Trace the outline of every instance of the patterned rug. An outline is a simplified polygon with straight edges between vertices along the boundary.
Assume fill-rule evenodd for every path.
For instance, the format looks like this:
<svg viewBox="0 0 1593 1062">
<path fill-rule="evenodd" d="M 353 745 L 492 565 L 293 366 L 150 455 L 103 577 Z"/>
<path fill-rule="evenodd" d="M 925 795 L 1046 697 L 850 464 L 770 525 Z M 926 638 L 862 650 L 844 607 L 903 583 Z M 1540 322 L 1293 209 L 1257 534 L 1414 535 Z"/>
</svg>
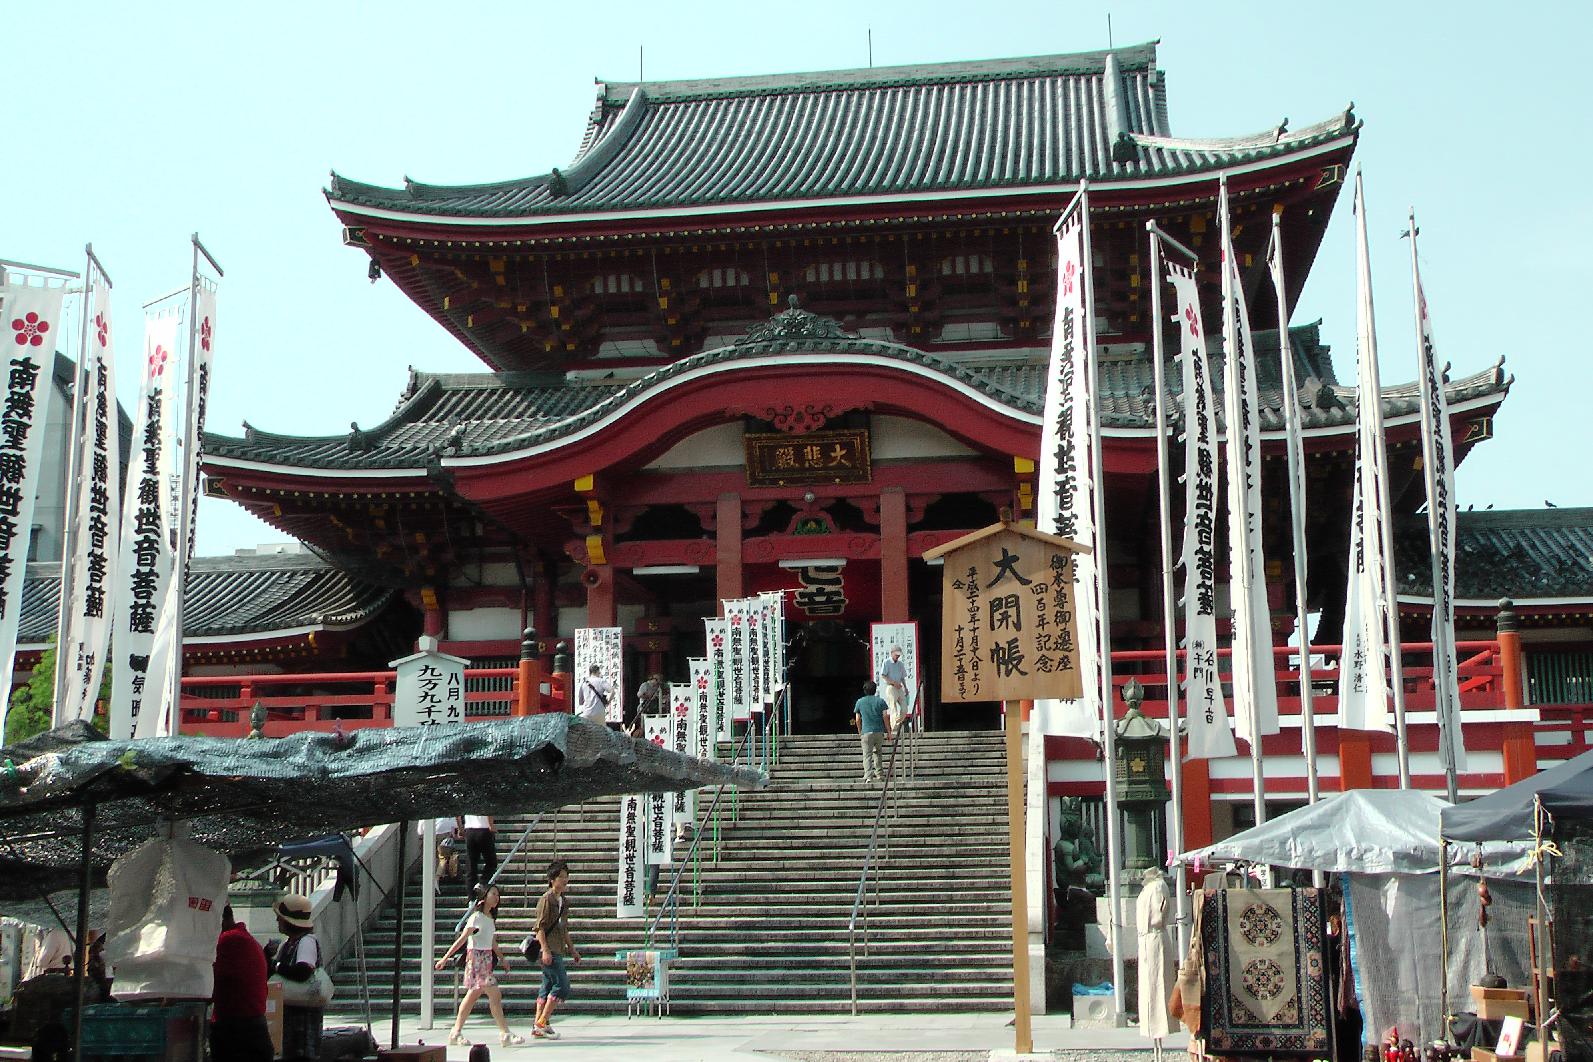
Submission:
<svg viewBox="0 0 1593 1062">
<path fill-rule="evenodd" d="M 1206 967 L 1205 1013 L 1204 1028 L 1208 1050 L 1218 1054 L 1311 1055 L 1330 1050 L 1327 971 L 1324 944 L 1324 919 L 1319 889 L 1215 890 L 1204 890 L 1202 930 Z"/>
</svg>

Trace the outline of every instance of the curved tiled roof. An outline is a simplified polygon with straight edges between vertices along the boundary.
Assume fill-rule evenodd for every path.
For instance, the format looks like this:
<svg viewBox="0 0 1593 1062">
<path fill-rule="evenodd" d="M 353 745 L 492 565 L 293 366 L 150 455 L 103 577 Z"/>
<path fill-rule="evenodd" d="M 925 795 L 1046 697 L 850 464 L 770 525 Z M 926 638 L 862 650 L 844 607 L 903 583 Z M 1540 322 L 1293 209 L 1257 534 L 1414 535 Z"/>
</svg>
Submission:
<svg viewBox="0 0 1593 1062">
<path fill-rule="evenodd" d="M 1493 602 L 1505 596 L 1516 599 L 1565 598 L 1593 601 L 1593 508 L 1544 508 L 1538 510 L 1458 511 L 1456 535 L 1456 599 Z M 1401 525 L 1396 540 L 1396 561 L 1400 574 L 1400 594 L 1431 595 L 1431 554 L 1425 517 Z"/>
<path fill-rule="evenodd" d="M 241 635 L 266 635 L 311 627 L 351 627 L 374 617 L 398 591 L 373 586 L 353 577 L 313 555 L 302 553 L 266 553 L 194 558 L 184 596 L 183 616 L 185 641 Z M 57 630 L 60 588 L 59 564 L 29 565 L 19 623 L 18 644 L 24 647 L 41 647 Z"/>
<path fill-rule="evenodd" d="M 735 344 L 687 357 L 628 384 L 570 384 L 544 374 L 413 374 L 408 392 L 393 415 L 382 425 L 337 436 L 301 437 L 271 434 L 250 428 L 243 439 L 206 433 L 206 458 L 239 460 L 310 469 L 418 470 L 440 457 L 485 456 L 526 448 L 575 433 L 672 380 L 704 368 L 793 354 L 835 367 L 863 357 L 925 368 L 950 384 L 969 387 L 1019 415 L 1039 416 L 1043 406 L 1046 371 L 1044 364 L 984 365 L 952 362 L 920 349 L 845 334 L 830 320 L 795 309 L 779 315 Z M 1298 378 L 1311 397 L 1302 413 L 1304 428 L 1338 427 L 1354 422 L 1355 389 L 1338 385 L 1319 322 L 1289 330 Z M 1144 355 L 1105 355 L 1101 357 L 1104 427 L 1140 431 L 1153 424 L 1152 373 Z M 1262 430 L 1282 430 L 1283 418 L 1275 331 L 1256 333 Z M 1451 404 L 1507 390 L 1509 382 L 1498 365 L 1449 385 Z M 1385 416 L 1402 416 L 1420 409 L 1416 383 L 1384 388 Z M 1174 396 L 1180 393 L 1179 374 L 1168 364 L 1167 381 Z"/>
<path fill-rule="evenodd" d="M 1350 112 L 1291 134 L 1282 125 L 1261 135 L 1223 140 L 1178 140 L 1168 134 L 1165 86 L 1153 43 L 1106 51 L 1012 59 L 689 81 L 602 84 L 574 163 L 544 175 L 479 185 L 445 186 L 409 181 L 396 189 L 333 177 L 326 195 L 337 207 L 383 209 L 411 215 L 490 219 L 650 209 L 683 205 L 756 203 L 987 189 L 1020 189 L 1198 172 L 1276 157 L 1355 133 L 1358 124 Z"/>
</svg>

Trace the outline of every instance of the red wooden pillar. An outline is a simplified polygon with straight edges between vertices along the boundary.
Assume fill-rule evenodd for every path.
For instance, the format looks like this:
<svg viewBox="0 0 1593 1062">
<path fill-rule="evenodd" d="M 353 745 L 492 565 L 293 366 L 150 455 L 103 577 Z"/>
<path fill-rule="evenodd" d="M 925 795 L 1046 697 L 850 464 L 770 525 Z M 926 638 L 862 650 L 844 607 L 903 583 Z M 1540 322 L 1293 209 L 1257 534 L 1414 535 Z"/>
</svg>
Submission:
<svg viewBox="0 0 1593 1062">
<path fill-rule="evenodd" d="M 554 565 L 539 559 L 535 565 L 532 589 L 532 605 L 533 627 L 540 634 L 538 656 L 550 658 L 558 634 L 557 617 L 554 600 L 554 587 L 557 579 Z M 551 663 L 550 659 L 543 659 L 544 666 Z"/>
<path fill-rule="evenodd" d="M 587 590 L 587 627 L 610 627 L 616 624 L 616 608 L 614 592 L 614 568 L 606 563 L 588 566 L 581 579 Z"/>
<path fill-rule="evenodd" d="M 1337 731 L 1339 747 L 1340 781 L 1341 791 L 1372 788 L 1373 780 L 1370 732 L 1342 729 Z"/>
<path fill-rule="evenodd" d="M 1208 761 L 1204 759 L 1187 760 L 1182 766 L 1183 840 L 1185 851 L 1205 846 L 1213 843 L 1211 784 Z"/>
<path fill-rule="evenodd" d="M 1513 610 L 1513 602 L 1502 598 L 1496 618 L 1496 632 L 1500 647 L 1503 706 L 1508 709 L 1525 708 L 1524 666 L 1518 616 Z M 1537 754 L 1533 724 L 1525 723 L 1505 723 L 1502 745 L 1503 770 L 1507 786 L 1537 773 Z"/>
<path fill-rule="evenodd" d="M 881 581 L 882 585 L 881 622 L 906 622 L 909 618 L 907 538 L 907 522 L 905 493 L 899 486 L 882 490 L 880 496 Z"/>
<path fill-rule="evenodd" d="M 723 601 L 743 597 L 741 500 L 738 493 L 720 494 L 717 503 L 716 523 L 717 545 L 716 573 L 718 597 Z"/>
</svg>

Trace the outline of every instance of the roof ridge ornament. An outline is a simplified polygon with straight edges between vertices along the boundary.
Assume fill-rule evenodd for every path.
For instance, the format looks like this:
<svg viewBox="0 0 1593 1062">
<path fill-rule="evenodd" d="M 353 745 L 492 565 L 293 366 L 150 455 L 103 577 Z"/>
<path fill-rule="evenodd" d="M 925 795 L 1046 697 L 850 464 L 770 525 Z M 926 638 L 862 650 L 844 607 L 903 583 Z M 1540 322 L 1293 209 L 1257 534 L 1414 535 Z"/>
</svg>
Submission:
<svg viewBox="0 0 1593 1062">
<path fill-rule="evenodd" d="M 788 309 L 749 329 L 743 337 L 731 345 L 739 347 L 753 344 L 795 339 L 799 340 L 822 339 L 857 339 L 857 334 L 845 332 L 834 318 L 822 316 L 801 309 L 798 296 L 792 293 L 788 300 Z"/>
</svg>

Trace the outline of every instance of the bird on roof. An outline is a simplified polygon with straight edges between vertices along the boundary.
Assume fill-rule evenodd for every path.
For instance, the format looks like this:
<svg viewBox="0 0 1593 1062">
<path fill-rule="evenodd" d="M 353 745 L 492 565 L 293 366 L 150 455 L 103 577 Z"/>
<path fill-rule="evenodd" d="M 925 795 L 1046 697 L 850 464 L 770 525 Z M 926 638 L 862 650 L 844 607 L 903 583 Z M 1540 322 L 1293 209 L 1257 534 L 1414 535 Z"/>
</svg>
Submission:
<svg viewBox="0 0 1593 1062">
<path fill-rule="evenodd" d="M 1546 499 L 1543 504 L 1548 508 L 1557 508 L 1558 506 L 1554 503 Z"/>
</svg>

